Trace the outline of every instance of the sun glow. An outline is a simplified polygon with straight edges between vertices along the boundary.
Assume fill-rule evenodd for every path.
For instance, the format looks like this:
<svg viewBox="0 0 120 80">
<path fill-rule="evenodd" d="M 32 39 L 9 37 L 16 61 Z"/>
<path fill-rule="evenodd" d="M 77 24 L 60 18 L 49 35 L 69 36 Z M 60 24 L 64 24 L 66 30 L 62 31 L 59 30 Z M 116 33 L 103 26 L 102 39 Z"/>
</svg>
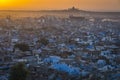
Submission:
<svg viewBox="0 0 120 80">
<path fill-rule="evenodd" d="M 9 9 L 19 9 L 20 8 L 22 9 L 23 8 L 24 9 L 27 3 L 31 2 L 29 0 L 0 0 L 0 9 L 6 9 L 6 10 L 9 10 Z M 22 7 L 22 8 L 21 8 Z"/>
<path fill-rule="evenodd" d="M 3 6 L 11 4 L 13 1 L 14 0 L 0 0 L 0 5 Z"/>
</svg>

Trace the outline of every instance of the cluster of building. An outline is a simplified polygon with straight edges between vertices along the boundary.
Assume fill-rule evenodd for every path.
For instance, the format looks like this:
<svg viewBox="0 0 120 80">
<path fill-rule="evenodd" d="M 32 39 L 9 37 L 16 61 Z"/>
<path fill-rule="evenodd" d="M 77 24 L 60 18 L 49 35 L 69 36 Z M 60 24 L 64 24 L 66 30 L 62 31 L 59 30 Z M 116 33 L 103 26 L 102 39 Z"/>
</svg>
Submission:
<svg viewBox="0 0 120 80">
<path fill-rule="evenodd" d="M 7 80 L 9 76 L 10 67 L 19 62 L 24 62 L 29 70 L 30 71 L 30 75 L 27 80 L 81 80 L 79 79 L 86 80 L 119 80 L 120 78 L 120 21 L 118 20 L 112 19 L 108 19 L 97 17 L 83 17 L 70 15 L 70 16 L 66 18 L 61 17 L 63 18 L 52 16 L 42 16 L 38 18 L 33 18 L 29 17 L 17 19 L 11 19 L 10 16 L 5 19 L 0 19 L 0 80 Z M 20 45 L 21 46 L 16 46 L 16 45 Z M 27 46 L 27 50 L 26 48 L 25 46 Z"/>
</svg>

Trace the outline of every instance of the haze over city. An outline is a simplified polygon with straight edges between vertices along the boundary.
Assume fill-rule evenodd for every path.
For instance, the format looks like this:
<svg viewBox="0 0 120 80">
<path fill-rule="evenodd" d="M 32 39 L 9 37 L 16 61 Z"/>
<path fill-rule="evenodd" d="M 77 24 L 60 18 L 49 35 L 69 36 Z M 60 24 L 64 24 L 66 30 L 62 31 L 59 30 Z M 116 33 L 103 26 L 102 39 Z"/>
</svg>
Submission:
<svg viewBox="0 0 120 80">
<path fill-rule="evenodd" d="M 120 0 L 0 0 L 0 80 L 120 80 Z"/>
<path fill-rule="evenodd" d="M 0 10 L 52 10 L 50 9 L 54 10 L 52 9 L 56 10 L 55 9 L 57 10 L 64 9 L 74 6 L 82 10 L 97 11 L 111 11 L 120 12 L 120 1 L 118 0 L 0 0 Z"/>
</svg>

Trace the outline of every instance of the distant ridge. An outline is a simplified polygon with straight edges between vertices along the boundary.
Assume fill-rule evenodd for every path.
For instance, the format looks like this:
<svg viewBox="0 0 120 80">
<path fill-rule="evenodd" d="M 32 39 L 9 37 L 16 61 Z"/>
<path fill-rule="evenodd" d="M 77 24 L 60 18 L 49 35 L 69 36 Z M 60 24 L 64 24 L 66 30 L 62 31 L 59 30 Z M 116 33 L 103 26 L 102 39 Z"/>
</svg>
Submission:
<svg viewBox="0 0 120 80">
<path fill-rule="evenodd" d="M 77 8 L 75 8 L 74 6 L 71 8 L 60 10 L 0 10 L 1 13 L 1 11 L 10 12 L 79 12 L 92 13 L 120 13 L 120 12 L 114 12 L 110 11 L 112 12 L 108 11 L 103 12 L 101 11 L 92 11 L 80 10 Z"/>
</svg>

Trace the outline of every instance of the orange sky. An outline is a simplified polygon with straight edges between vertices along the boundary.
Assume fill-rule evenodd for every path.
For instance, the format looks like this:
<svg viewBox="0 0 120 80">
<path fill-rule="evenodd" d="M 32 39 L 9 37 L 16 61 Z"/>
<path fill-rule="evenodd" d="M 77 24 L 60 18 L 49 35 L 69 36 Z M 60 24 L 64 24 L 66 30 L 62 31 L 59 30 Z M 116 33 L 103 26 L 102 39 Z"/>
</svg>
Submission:
<svg viewBox="0 0 120 80">
<path fill-rule="evenodd" d="M 84 10 L 99 11 L 120 11 L 120 0 L 0 0 L 0 10 L 41 10 L 46 9 L 44 10 L 49 9 L 64 9 L 69 8 L 73 6 L 74 6 L 80 9 Z"/>
</svg>

